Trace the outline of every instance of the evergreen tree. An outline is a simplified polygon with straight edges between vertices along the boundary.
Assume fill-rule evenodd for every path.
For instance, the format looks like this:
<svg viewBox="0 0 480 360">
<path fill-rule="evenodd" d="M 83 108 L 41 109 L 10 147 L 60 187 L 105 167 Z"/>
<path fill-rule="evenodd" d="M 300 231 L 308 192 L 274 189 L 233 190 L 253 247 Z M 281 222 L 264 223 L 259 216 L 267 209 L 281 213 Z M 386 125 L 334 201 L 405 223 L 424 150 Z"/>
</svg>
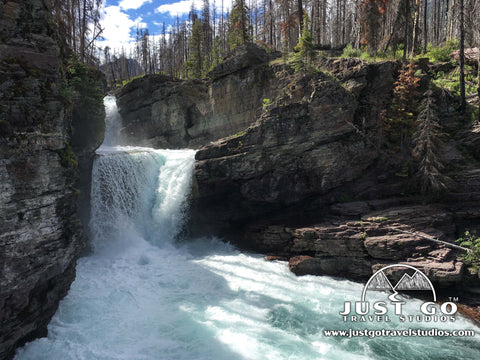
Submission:
<svg viewBox="0 0 480 360">
<path fill-rule="evenodd" d="M 191 37 L 189 40 L 189 49 L 190 51 L 188 59 L 185 63 L 185 67 L 187 76 L 194 78 L 201 78 L 202 76 L 203 65 L 202 50 L 202 41 L 203 37 L 202 28 L 202 24 L 201 20 L 197 18 L 194 23 L 192 27 L 192 32 Z"/>
<path fill-rule="evenodd" d="M 417 174 L 422 193 L 435 192 L 447 189 L 451 179 L 441 173 L 443 166 L 439 156 L 441 149 L 442 143 L 441 139 L 442 131 L 434 104 L 431 91 L 429 91 L 428 96 L 423 105 L 423 109 L 419 114 L 417 118 L 417 130 L 414 136 L 414 145 L 413 154 L 414 158 L 418 160 L 418 170 Z"/>
<path fill-rule="evenodd" d="M 209 53 L 208 60 L 210 61 L 204 61 L 204 70 L 205 74 L 212 70 L 214 67 L 221 63 L 222 59 L 221 50 L 221 39 L 217 36 L 214 41 L 213 44 L 211 52 Z"/>
<path fill-rule="evenodd" d="M 231 50 L 238 46 L 251 41 L 249 34 L 250 22 L 248 9 L 245 3 L 245 0 L 235 0 L 231 11 L 229 17 L 229 27 L 228 44 Z"/>
<path fill-rule="evenodd" d="M 294 56 L 293 65 L 294 63 L 295 72 L 303 71 L 305 74 L 311 67 L 313 61 L 315 57 L 315 50 L 312 36 L 310 31 L 309 20 L 307 13 L 305 13 L 303 17 L 303 27 L 302 34 L 299 40 L 299 42 L 295 47 L 296 54 Z"/>
<path fill-rule="evenodd" d="M 209 0 L 204 0 L 203 2 L 202 19 L 203 25 L 202 23 L 203 29 L 203 46 L 205 50 L 205 55 L 209 54 L 212 48 L 212 30 L 210 22 L 211 21 L 210 16 L 210 9 Z"/>
</svg>

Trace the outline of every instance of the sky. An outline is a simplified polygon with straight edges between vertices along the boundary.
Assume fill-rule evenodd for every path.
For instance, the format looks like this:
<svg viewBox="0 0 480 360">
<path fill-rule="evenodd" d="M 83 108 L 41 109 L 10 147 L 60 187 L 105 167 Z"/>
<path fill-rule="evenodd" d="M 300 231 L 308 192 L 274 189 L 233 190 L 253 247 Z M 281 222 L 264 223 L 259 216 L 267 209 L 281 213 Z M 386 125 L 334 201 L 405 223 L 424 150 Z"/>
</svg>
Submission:
<svg viewBox="0 0 480 360">
<path fill-rule="evenodd" d="M 128 44 L 133 42 L 137 25 L 143 28 L 148 28 L 150 34 L 161 34 L 162 30 L 162 23 L 165 22 L 168 31 L 178 15 L 181 21 L 187 18 L 189 12 L 191 7 L 192 0 L 104 0 L 101 24 L 104 28 L 103 37 L 105 39 L 97 44 L 101 47 L 109 46 L 112 49 L 119 49 L 123 46 L 129 48 Z M 196 9 L 200 10 L 203 5 L 203 0 L 194 0 Z M 232 0 L 224 0 L 224 9 L 231 8 Z M 220 9 L 221 4 L 221 0 L 216 0 L 216 8 Z M 210 0 L 210 5 L 212 8 L 214 0 Z"/>
</svg>

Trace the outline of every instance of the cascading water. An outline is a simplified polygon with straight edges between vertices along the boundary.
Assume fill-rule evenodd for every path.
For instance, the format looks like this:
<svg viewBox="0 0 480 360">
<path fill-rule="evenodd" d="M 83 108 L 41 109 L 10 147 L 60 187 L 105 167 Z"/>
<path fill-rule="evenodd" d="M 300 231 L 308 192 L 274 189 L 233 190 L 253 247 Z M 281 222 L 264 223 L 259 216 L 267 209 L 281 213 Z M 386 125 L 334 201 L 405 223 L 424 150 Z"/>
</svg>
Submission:
<svg viewBox="0 0 480 360">
<path fill-rule="evenodd" d="M 354 301 L 360 298 L 363 286 L 346 280 L 311 276 L 297 277 L 290 273 L 285 263 L 264 261 L 261 256 L 244 254 L 216 240 L 199 239 L 178 245 L 173 240 L 182 227 L 191 178 L 194 154 L 192 150 L 175 151 L 111 145 L 117 140 L 107 136 L 109 140 L 98 150 L 93 172 L 92 189 L 92 214 L 93 254 L 78 261 L 77 277 L 50 324 L 48 337 L 31 342 L 17 352 L 16 360 L 56 360 L 83 359 L 87 360 L 230 359 L 478 359 L 480 348 L 479 338 L 398 337 L 352 338 L 324 336 L 323 329 L 396 329 L 440 327 L 446 329 L 479 329 L 460 317 L 452 324 L 402 323 L 394 319 L 388 323 L 343 323 L 339 314 L 345 301 Z M 409 299 L 405 307 L 406 312 L 414 313 L 422 301 Z M 106 98 L 106 106 L 110 116 L 116 111 L 113 100 Z M 384 301 L 385 293 L 373 294 Z M 110 124 L 108 128 L 120 129 L 116 124 Z"/>
<path fill-rule="evenodd" d="M 116 97 L 108 95 L 104 99 L 104 104 L 106 113 L 105 122 L 106 127 L 105 132 L 105 137 L 102 146 L 109 146 L 123 144 L 123 140 L 121 134 L 122 125 L 121 118 L 116 103 Z"/>
</svg>

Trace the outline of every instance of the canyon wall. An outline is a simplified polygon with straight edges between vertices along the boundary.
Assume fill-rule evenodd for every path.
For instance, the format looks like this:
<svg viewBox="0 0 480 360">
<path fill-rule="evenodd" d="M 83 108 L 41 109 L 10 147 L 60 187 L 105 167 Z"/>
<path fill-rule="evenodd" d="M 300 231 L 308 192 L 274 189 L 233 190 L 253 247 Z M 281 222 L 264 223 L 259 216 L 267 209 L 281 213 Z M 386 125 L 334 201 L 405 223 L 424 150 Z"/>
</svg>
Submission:
<svg viewBox="0 0 480 360">
<path fill-rule="evenodd" d="M 83 154 L 75 154 L 72 147 L 72 114 L 74 108 L 64 95 L 66 83 L 62 48 L 57 25 L 52 20 L 50 12 L 43 0 L 19 1 L 0 1 L 0 249 L 0 359 L 11 358 L 16 347 L 37 337 L 46 335 L 48 322 L 55 312 L 59 302 L 66 294 L 75 276 L 75 263 L 87 242 L 77 215 L 77 204 L 80 193 L 79 183 L 82 176 L 77 163 L 90 161 L 93 149 L 101 143 L 101 131 L 93 138 L 82 141 L 80 131 L 75 143 L 76 148 L 89 149 Z M 98 119 L 103 123 L 103 115 L 99 115 Z"/>
<path fill-rule="evenodd" d="M 124 126 L 122 133 L 125 143 L 158 148 L 197 148 L 224 137 L 242 131 L 254 121 L 260 113 L 263 99 L 268 98 L 277 90 L 273 69 L 266 65 L 269 57 L 265 51 L 251 44 L 247 44 L 238 48 L 222 63 L 209 74 L 211 80 L 185 80 L 175 79 L 161 75 L 149 75 L 133 80 L 121 89 L 117 95 L 117 101 Z"/>
</svg>

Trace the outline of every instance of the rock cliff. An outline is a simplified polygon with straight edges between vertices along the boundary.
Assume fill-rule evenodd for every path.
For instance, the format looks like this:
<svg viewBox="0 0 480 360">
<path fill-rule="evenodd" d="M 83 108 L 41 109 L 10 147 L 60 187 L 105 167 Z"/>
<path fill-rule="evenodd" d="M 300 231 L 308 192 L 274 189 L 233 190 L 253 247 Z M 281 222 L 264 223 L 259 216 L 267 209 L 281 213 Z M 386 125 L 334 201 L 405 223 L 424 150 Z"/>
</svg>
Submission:
<svg viewBox="0 0 480 360">
<path fill-rule="evenodd" d="M 230 228 L 242 229 L 261 216 L 275 217 L 277 213 L 292 219 L 299 213 L 298 204 L 303 208 L 300 217 L 311 216 L 316 217 L 315 212 L 330 200 L 321 197 L 334 189 L 362 176 L 375 161 L 378 155 L 375 145 L 366 140 L 364 134 L 376 134 L 378 114 L 388 106 L 396 69 L 392 62 L 361 66 L 346 86 L 324 72 L 305 76 L 294 74 L 288 69 L 280 69 L 285 73 L 277 79 L 283 90 L 258 121 L 241 133 L 222 140 L 200 149 L 196 156 L 195 176 L 197 196 L 192 207 L 198 210 L 193 217 L 196 227 L 212 225 L 215 233 L 230 234 Z"/>
<path fill-rule="evenodd" d="M 160 75 L 148 75 L 131 81 L 117 93 L 117 101 L 124 126 L 122 133 L 126 143 L 159 148 L 196 148 L 223 137 L 242 131 L 256 119 L 263 99 L 268 98 L 275 89 L 275 78 L 271 68 L 266 65 L 268 57 L 265 51 L 255 46 L 249 44 L 237 48 L 233 54 L 209 74 L 211 80 L 179 80 Z"/>
<path fill-rule="evenodd" d="M 62 71 L 64 55 L 61 48 L 56 24 L 51 20 L 50 12 L 43 0 L 19 1 L 0 1 L 0 249 L 0 359 L 11 358 L 16 347 L 36 337 L 46 335 L 48 322 L 55 312 L 59 301 L 65 296 L 74 277 L 76 260 L 86 243 L 80 222 L 76 217 L 79 179 L 78 160 L 71 147 L 71 115 L 62 92 L 66 82 Z M 82 147 L 86 145 L 78 141 L 77 146 Z"/>
<path fill-rule="evenodd" d="M 283 88 L 257 121 L 241 133 L 225 138 L 199 149 L 195 166 L 195 195 L 192 206 L 193 229 L 201 233 L 217 233 L 242 247 L 270 254 L 271 258 L 289 259 L 292 271 L 298 274 L 334 275 L 364 281 L 381 266 L 401 262 L 410 264 L 424 271 L 441 290 L 454 286 L 460 291 L 472 292 L 480 289 L 479 271 L 466 267 L 459 258 L 462 252 L 417 236 L 422 235 L 453 242 L 465 229 L 480 230 L 480 215 L 478 183 L 480 173 L 473 150 L 479 139 L 478 128 L 454 119 L 444 119 L 444 128 L 464 126 L 443 150 L 444 162 L 456 162 L 458 168 L 449 167 L 455 183 L 452 189 L 430 205 L 425 205 L 423 198 L 413 191 L 411 181 L 405 180 L 396 171 L 399 165 L 385 154 L 378 141 L 382 130 L 382 112 L 389 107 L 398 65 L 390 62 L 367 64 L 358 59 L 321 59 L 318 64 L 324 72 L 303 76 L 282 70 L 276 81 Z M 464 156 L 456 148 L 464 149 Z"/>
</svg>

